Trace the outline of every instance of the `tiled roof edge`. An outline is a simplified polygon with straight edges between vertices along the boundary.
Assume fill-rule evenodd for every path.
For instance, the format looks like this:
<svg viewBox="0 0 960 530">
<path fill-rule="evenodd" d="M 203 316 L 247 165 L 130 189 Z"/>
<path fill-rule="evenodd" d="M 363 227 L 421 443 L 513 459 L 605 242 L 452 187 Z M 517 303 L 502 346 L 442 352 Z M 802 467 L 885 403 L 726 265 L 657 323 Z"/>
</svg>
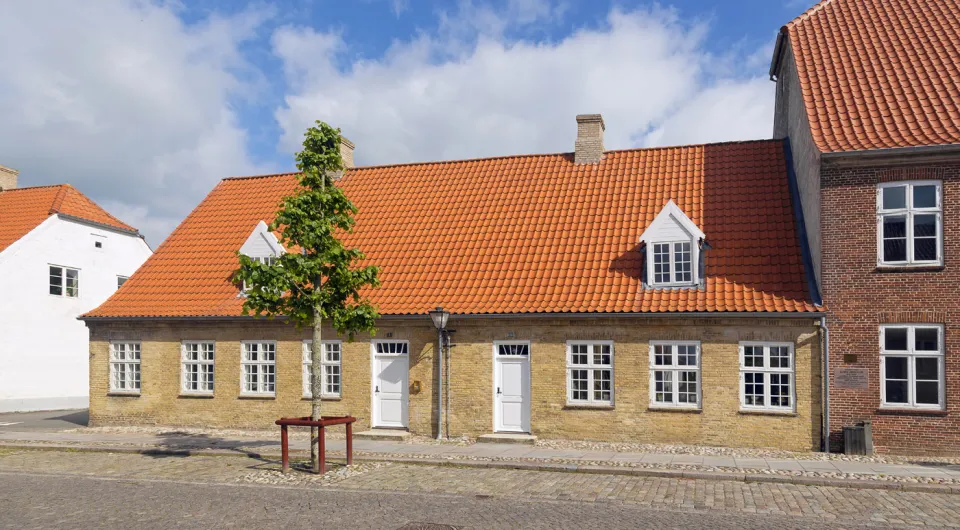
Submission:
<svg viewBox="0 0 960 530">
<path fill-rule="evenodd" d="M 793 19 L 784 26 L 786 28 L 790 28 L 810 18 L 815 14 L 823 9 L 828 5 L 834 2 L 836 0 L 821 0 L 820 2 L 806 10 L 806 11 Z"/>
<path fill-rule="evenodd" d="M 821 306 L 818 311 L 670 311 L 644 312 L 520 312 L 510 313 L 451 313 L 451 316 L 458 318 L 508 318 L 527 317 L 550 318 L 614 318 L 618 317 L 687 318 L 719 317 L 754 318 L 764 317 L 771 318 L 808 318 L 824 314 Z M 79 320 L 90 321 L 158 320 L 175 321 L 208 320 L 244 321 L 259 320 L 267 321 L 267 317 L 211 315 L 177 316 L 96 316 L 92 311 L 78 317 Z M 416 313 L 380 314 L 381 319 L 420 317 L 427 318 L 428 313 Z M 287 318 L 278 315 L 274 320 Z"/>
</svg>

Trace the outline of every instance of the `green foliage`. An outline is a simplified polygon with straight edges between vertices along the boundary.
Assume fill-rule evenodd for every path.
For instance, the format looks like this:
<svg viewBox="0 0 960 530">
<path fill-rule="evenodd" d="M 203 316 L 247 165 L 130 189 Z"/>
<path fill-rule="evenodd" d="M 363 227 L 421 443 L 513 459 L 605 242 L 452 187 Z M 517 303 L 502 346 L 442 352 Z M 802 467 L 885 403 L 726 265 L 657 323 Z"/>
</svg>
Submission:
<svg viewBox="0 0 960 530">
<path fill-rule="evenodd" d="M 321 319 L 328 319 L 339 333 L 352 339 L 357 332 L 375 331 L 375 321 L 379 316 L 375 307 L 358 293 L 365 287 L 379 287 L 377 266 L 358 266 L 364 255 L 359 249 L 346 247 L 337 235 L 352 231 L 357 209 L 334 183 L 334 176 L 344 170 L 339 147 L 340 131 L 320 121 L 306 131 L 302 151 L 296 154 L 297 167 L 301 172 L 296 193 L 283 199 L 275 220 L 270 225 L 271 230 L 279 233 L 280 243 L 288 250 L 273 265 L 260 263 L 238 253 L 240 267 L 234 274 L 235 282 L 246 282 L 248 288 L 243 308 L 244 314 L 254 313 L 258 316 L 285 316 L 299 327 L 312 324 L 316 314 Z"/>
</svg>

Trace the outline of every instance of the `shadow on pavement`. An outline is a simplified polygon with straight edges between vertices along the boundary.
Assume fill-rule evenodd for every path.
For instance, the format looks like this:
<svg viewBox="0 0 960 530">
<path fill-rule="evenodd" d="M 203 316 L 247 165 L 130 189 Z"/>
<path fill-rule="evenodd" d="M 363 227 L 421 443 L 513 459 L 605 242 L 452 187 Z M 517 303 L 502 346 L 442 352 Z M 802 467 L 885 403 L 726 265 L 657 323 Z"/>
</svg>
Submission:
<svg viewBox="0 0 960 530">
<path fill-rule="evenodd" d="M 182 431 L 170 431 L 159 434 L 161 449 L 143 452 L 143 454 L 156 458 L 174 458 L 191 456 L 191 451 L 204 450 L 221 450 L 234 452 L 265 463 L 279 463 L 279 460 L 267 458 L 250 447 L 251 442 L 200 434 L 193 434 Z M 279 446 L 279 441 L 259 441 L 255 443 L 256 447 Z"/>
<path fill-rule="evenodd" d="M 85 409 L 85 410 L 78 411 L 63 415 L 46 418 L 42 421 L 61 421 L 73 424 L 79 426 L 87 426 L 89 421 L 89 411 Z"/>
</svg>

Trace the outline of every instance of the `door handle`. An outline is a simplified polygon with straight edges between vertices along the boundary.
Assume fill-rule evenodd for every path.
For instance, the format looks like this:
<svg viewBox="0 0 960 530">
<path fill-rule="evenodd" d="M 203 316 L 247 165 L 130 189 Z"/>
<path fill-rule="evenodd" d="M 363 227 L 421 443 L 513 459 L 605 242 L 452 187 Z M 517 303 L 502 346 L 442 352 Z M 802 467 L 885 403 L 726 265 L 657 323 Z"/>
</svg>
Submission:
<svg viewBox="0 0 960 530">
<path fill-rule="evenodd" d="M 501 388 L 499 387 L 497 387 L 497 393 L 498 395 L 502 394 Z"/>
<path fill-rule="evenodd" d="M 379 388 L 377 385 L 375 388 L 375 393 L 379 393 Z"/>
</svg>

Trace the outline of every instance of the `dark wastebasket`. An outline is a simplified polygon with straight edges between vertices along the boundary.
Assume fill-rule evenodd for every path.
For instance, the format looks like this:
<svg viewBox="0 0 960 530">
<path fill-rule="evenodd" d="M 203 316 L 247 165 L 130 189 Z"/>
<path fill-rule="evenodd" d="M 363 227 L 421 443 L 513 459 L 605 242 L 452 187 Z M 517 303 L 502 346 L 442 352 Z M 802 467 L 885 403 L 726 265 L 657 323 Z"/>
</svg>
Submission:
<svg viewBox="0 0 960 530">
<path fill-rule="evenodd" d="M 866 420 L 854 426 L 843 426 L 844 444 L 844 453 L 848 455 L 871 455 L 873 451 L 872 436 L 872 421 Z"/>
</svg>

